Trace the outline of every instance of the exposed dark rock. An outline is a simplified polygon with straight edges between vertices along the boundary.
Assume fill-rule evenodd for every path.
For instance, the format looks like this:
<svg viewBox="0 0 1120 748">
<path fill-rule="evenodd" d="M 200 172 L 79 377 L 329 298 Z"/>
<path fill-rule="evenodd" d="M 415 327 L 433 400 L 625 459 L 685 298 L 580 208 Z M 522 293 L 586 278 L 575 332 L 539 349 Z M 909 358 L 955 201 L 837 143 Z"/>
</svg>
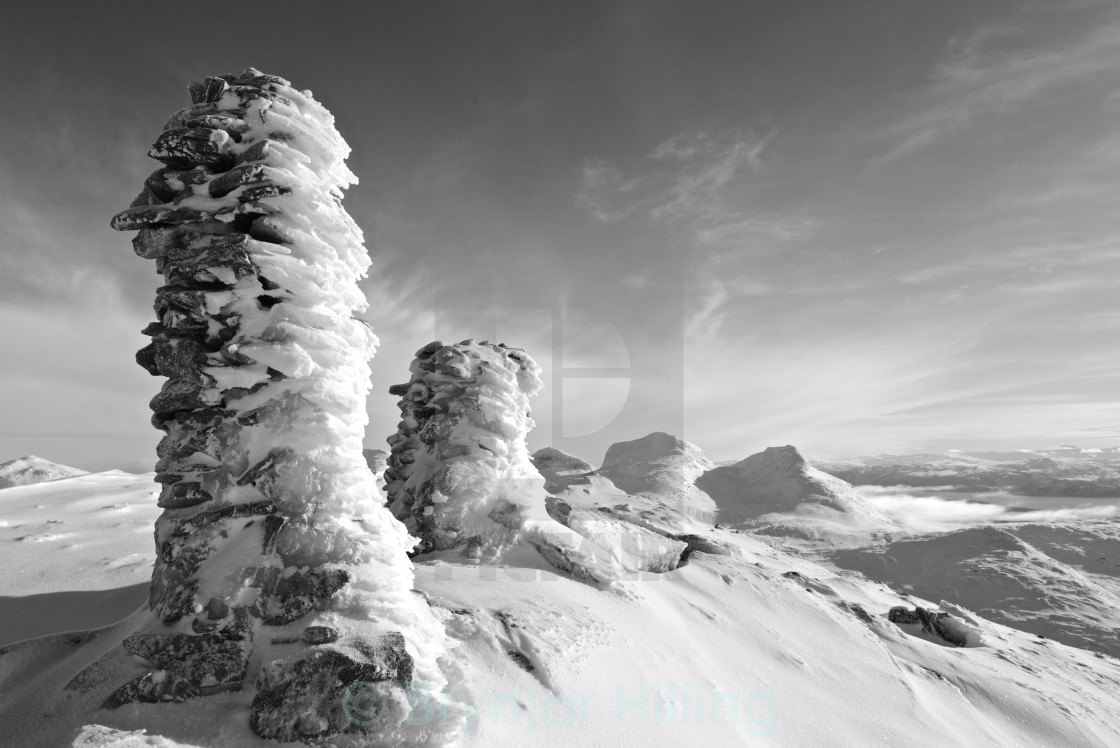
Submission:
<svg viewBox="0 0 1120 748">
<path fill-rule="evenodd" d="M 735 555 L 732 546 L 695 534 L 679 534 L 665 536 L 686 543 L 686 548 L 681 557 L 682 563 L 688 560 L 692 553 L 697 552 L 723 556 Z"/>
<path fill-rule="evenodd" d="M 901 606 L 897 606 L 890 609 L 887 619 L 896 624 L 914 625 L 919 623 L 924 631 L 956 646 L 966 646 L 968 642 L 967 638 L 959 627 L 951 625 L 953 618 L 948 612 L 928 610 L 918 605 L 913 611 Z"/>
<path fill-rule="evenodd" d="M 158 507 L 166 509 L 178 509 L 191 507 L 214 499 L 208 492 L 202 489 L 200 482 L 188 481 L 164 486 L 158 501 Z"/>
<path fill-rule="evenodd" d="M 519 651 L 511 649 L 506 649 L 506 653 L 519 667 L 527 672 L 533 672 L 535 667 L 529 658 Z"/>
<path fill-rule="evenodd" d="M 215 404 L 215 398 L 202 386 L 183 380 L 170 380 L 163 385 L 160 392 L 150 401 L 150 408 L 157 414 L 164 414 L 208 408 Z"/>
<path fill-rule="evenodd" d="M 258 578 L 262 588 L 260 596 L 253 607 L 254 613 L 268 625 L 281 626 L 295 621 L 313 610 L 324 608 L 337 591 L 346 585 L 350 579 L 349 573 L 342 569 L 316 569 L 298 570 L 286 576 L 278 569 L 271 568 L 262 570 Z"/>
<path fill-rule="evenodd" d="M 280 173 L 272 167 L 256 162 L 239 165 L 215 178 L 208 185 L 209 194 L 213 197 L 222 197 L 240 187 L 251 184 L 258 184 L 271 181 L 275 181 L 280 177 Z"/>
<path fill-rule="evenodd" d="M 613 581 L 611 577 L 571 553 L 568 549 L 550 542 L 545 537 L 538 535 L 530 535 L 527 539 L 551 565 L 570 574 L 577 579 L 593 584 L 608 584 Z"/>
<path fill-rule="evenodd" d="M 112 710 L 131 701 L 151 702 L 180 701 L 190 697 L 240 689 L 247 670 L 251 646 L 248 641 L 241 641 L 214 634 L 194 636 L 185 634 L 137 635 L 124 640 L 123 647 L 128 651 L 149 661 L 158 669 L 128 683 L 114 691 L 101 706 Z"/>
<path fill-rule="evenodd" d="M 888 620 L 893 623 L 898 624 L 912 625 L 921 623 L 921 620 L 916 611 L 912 611 L 902 606 L 891 607 L 888 613 Z"/>
<path fill-rule="evenodd" d="M 339 630 L 333 627 L 325 626 L 309 626 L 303 630 L 302 639 L 306 643 L 313 645 L 318 645 L 330 643 L 339 639 L 340 635 Z"/>
<path fill-rule="evenodd" d="M 189 93 L 194 104 L 213 102 L 219 101 L 223 94 L 229 89 L 229 85 L 228 81 L 218 77 L 207 77 L 201 82 L 191 82 L 188 87 Z"/>
<path fill-rule="evenodd" d="M 545 505 L 547 513 L 554 519 L 567 527 L 572 509 L 570 505 L 552 496 L 545 498 Z"/>
<path fill-rule="evenodd" d="M 351 699 L 360 697 L 377 701 L 381 696 L 379 707 L 385 709 L 384 697 L 391 685 L 405 689 L 411 685 L 413 664 L 401 633 L 389 633 L 374 642 L 349 639 L 308 649 L 290 658 L 269 663 L 263 667 L 255 682 L 256 692 L 251 705 L 250 726 L 259 737 L 282 741 L 307 740 L 351 732 L 377 732 L 380 714 L 362 712 L 366 719 L 354 720 L 350 712 Z"/>
<path fill-rule="evenodd" d="M 232 165 L 234 160 L 229 148 L 231 141 L 230 135 L 222 130 L 207 128 L 184 128 L 163 131 L 149 152 L 149 156 L 174 167 L 189 167 L 203 165 L 222 171 Z"/>
<path fill-rule="evenodd" d="M 249 235 L 240 233 L 224 234 L 201 234 L 194 232 L 180 232 L 157 262 L 157 267 L 164 275 L 170 284 L 183 285 L 190 283 L 233 283 L 257 273 L 257 269 L 248 251 Z"/>
</svg>

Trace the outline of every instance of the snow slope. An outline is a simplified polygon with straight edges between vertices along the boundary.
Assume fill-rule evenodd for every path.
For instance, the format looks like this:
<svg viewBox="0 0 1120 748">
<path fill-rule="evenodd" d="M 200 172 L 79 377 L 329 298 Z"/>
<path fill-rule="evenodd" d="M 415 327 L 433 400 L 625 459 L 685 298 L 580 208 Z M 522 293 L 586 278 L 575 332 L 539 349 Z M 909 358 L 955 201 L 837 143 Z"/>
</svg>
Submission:
<svg viewBox="0 0 1120 748">
<path fill-rule="evenodd" d="M 528 544 L 519 544 L 497 567 L 471 563 L 453 550 L 417 557 L 415 586 L 456 645 L 449 655 L 452 694 L 472 710 L 455 744 L 464 746 L 681 745 L 1023 746 L 1027 745 L 1097 746 L 1120 744 L 1120 660 L 1001 625 L 941 599 L 945 595 L 898 590 L 783 549 L 781 542 L 734 528 L 716 528 L 652 494 L 629 495 L 603 476 L 571 466 L 571 484 L 551 487 L 550 512 L 570 523 L 593 516 L 617 529 L 629 526 L 688 546 L 674 571 L 631 571 L 612 584 L 589 584 L 557 571 Z M 194 702 L 206 718 L 184 722 L 182 704 L 133 704 L 109 713 L 96 706 L 121 680 L 144 666 L 124 653 L 90 668 L 126 636 L 151 624 L 144 610 L 96 632 L 51 636 L 0 648 L 0 716 L 6 746 L 60 746 L 82 736 L 80 746 L 260 746 L 246 726 L 244 693 L 216 694 Z M 1088 536 L 1084 525 L 1053 526 L 1022 524 L 1018 539 L 1095 583 L 1117 572 L 1120 550 L 1104 522 Z M 78 516 L 114 491 L 154 506 L 147 477 L 116 473 L 0 492 L 0 497 L 25 495 L 19 514 L 32 516 L 48 503 L 59 517 Z M 968 633 L 969 646 L 956 648 L 912 625 L 890 623 L 887 613 L 895 606 L 942 608 Z M 78 555 L 36 554 L 23 561 L 45 580 L 59 573 L 55 591 L 81 577 L 81 571 L 61 569 Z M 86 522 L 73 525 L 76 547 L 100 533 L 118 549 L 151 545 L 151 539 Z M 442 717 L 422 682 L 415 683 L 416 715 L 438 728 Z M 907 555 L 895 583 L 915 585 L 922 562 Z M 37 600 L 27 595 L 20 617 L 35 618 Z M 845 493 L 792 502 L 825 506 Z M 88 607 L 121 605 L 88 598 Z M 105 580 L 105 566 L 94 568 L 94 578 Z"/>
<path fill-rule="evenodd" d="M 1038 524 L 983 526 L 901 540 L 878 546 L 838 551 L 831 556 L 838 567 L 859 571 L 867 577 L 933 600 L 945 600 L 970 608 L 985 618 L 1071 645 L 1120 657 L 1120 641 L 1116 633 L 1120 626 L 1120 526 L 1113 522 L 1087 522 L 1056 525 Z"/>
<path fill-rule="evenodd" d="M 0 569 L 0 595 L 22 595 L 74 591 L 108 590 L 150 581 L 154 557 L 153 525 L 161 510 L 155 505 L 159 490 L 152 474 L 134 475 L 115 470 L 0 490 Z"/>
<path fill-rule="evenodd" d="M 115 470 L 0 490 L 0 598 L 0 645 L 37 636 L 111 624 L 129 614 L 146 600 L 154 559 L 153 525 L 160 512 L 155 501 L 160 489 L 151 475 L 132 475 Z"/>
<path fill-rule="evenodd" d="M 55 463 L 33 455 L 29 455 L 24 457 L 0 463 L 0 489 L 15 486 L 22 486 L 68 478 L 87 474 L 87 471 Z"/>
<path fill-rule="evenodd" d="M 416 583 L 459 646 L 452 653 L 462 677 L 454 685 L 458 699 L 474 707 L 459 742 L 463 746 L 690 745 L 1014 746 L 1025 745 L 1100 746 L 1120 742 L 1120 661 L 1028 635 L 951 609 L 982 643 L 960 649 L 885 620 L 891 606 L 923 604 L 851 575 L 840 575 L 805 559 L 787 555 L 741 532 L 711 530 L 710 540 L 734 547 L 734 555 L 693 554 L 686 565 L 665 575 L 635 574 L 605 589 L 556 574 L 529 550 L 497 569 L 436 557 L 417 564 Z M 93 708 L 106 689 L 105 672 L 82 670 L 141 621 L 138 615 L 93 635 L 51 637 L 0 651 L 0 717 L 12 746 L 58 746 L 73 740 L 86 720 L 127 731 L 141 728 L 184 745 L 217 746 L 259 745 L 228 726 L 244 707 L 237 693 L 216 694 L 203 700 L 215 719 L 184 725 L 179 704 L 144 704 L 104 713 Z M 439 709 L 425 708 L 423 683 L 417 684 L 418 712 L 438 724 Z M 121 660 L 119 670 L 137 667 Z"/>
</svg>

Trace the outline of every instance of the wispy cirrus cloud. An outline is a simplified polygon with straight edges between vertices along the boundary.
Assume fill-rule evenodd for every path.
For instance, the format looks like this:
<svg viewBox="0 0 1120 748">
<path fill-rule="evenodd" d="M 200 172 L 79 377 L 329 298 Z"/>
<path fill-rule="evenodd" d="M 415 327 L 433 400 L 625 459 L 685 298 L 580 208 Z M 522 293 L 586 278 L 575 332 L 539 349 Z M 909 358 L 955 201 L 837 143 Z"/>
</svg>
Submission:
<svg viewBox="0 0 1120 748">
<path fill-rule="evenodd" d="M 888 150 L 873 162 L 882 165 L 926 147 L 985 118 L 998 115 L 1065 92 L 1076 86 L 1100 85 L 1102 97 L 1115 96 L 1120 78 L 1120 6 L 1111 2 L 1094 2 L 1061 8 L 1049 7 L 1046 13 L 1021 19 L 1020 23 L 985 28 L 950 41 L 946 54 L 929 76 L 929 82 L 893 120 L 872 132 L 872 137 L 893 143 Z M 1064 32 L 1039 34 L 1039 28 L 1061 28 Z"/>
<path fill-rule="evenodd" d="M 705 133 L 679 133 L 654 147 L 629 173 L 602 159 L 586 159 L 581 166 L 581 182 L 576 204 L 590 212 L 599 222 L 609 223 L 633 216 L 664 222 L 687 220 L 720 220 L 729 211 L 725 190 L 761 165 L 761 157 L 775 133 L 771 132 L 762 135 L 735 133 L 716 138 Z"/>
<path fill-rule="evenodd" d="M 612 223 L 628 219 L 645 223 L 652 229 L 670 230 L 692 259 L 693 271 L 685 304 L 685 332 L 691 344 L 709 344 L 719 336 L 729 304 L 746 298 L 770 295 L 778 289 L 761 277 L 755 261 L 815 235 L 818 223 L 804 212 L 792 214 L 761 210 L 747 204 L 750 188 L 764 170 L 763 156 L 777 135 L 773 130 L 761 134 L 736 132 L 717 137 L 704 133 L 679 133 L 654 146 L 640 162 L 627 170 L 601 160 L 584 161 L 577 203 L 601 223 Z M 630 280 L 629 287 L 641 287 Z"/>
</svg>

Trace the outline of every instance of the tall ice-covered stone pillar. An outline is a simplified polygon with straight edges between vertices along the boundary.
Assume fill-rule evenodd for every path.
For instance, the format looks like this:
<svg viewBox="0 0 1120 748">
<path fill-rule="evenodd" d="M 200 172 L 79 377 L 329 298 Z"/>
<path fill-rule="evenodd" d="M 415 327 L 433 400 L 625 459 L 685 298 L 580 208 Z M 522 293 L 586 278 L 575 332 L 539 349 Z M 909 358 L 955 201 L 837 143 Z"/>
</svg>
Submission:
<svg viewBox="0 0 1120 748">
<path fill-rule="evenodd" d="M 349 151 L 326 108 L 284 80 L 250 68 L 241 74 L 211 77 L 190 86 L 191 105 L 173 114 L 148 155 L 164 164 L 150 176 L 132 206 L 112 219 L 113 229 L 138 231 L 132 243 L 139 257 L 154 260 L 164 283 L 156 292 L 155 319 L 144 331 L 153 340 L 136 355 L 141 367 L 168 380 L 151 403 L 154 426 L 164 432 L 156 468 L 163 513 L 156 523 L 157 559 L 148 603 L 158 622 L 124 642 L 125 649 L 150 661 L 153 671 L 120 687 L 105 703 L 110 708 L 132 701 L 175 701 L 229 690 L 251 690 L 250 724 L 259 736 L 285 740 L 314 738 L 369 728 L 344 715 L 345 689 L 355 682 L 383 684 L 397 718 L 408 713 L 404 690 L 420 679 L 428 689 L 439 688 L 443 630 L 412 587 L 412 568 L 406 554 L 415 542 L 380 502 L 362 451 L 369 366 L 377 338 L 355 315 L 368 305 L 357 283 L 371 265 L 359 229 L 341 205 L 343 189 L 357 180 L 343 163 Z M 390 729 L 388 717 L 370 729 Z"/>
</svg>

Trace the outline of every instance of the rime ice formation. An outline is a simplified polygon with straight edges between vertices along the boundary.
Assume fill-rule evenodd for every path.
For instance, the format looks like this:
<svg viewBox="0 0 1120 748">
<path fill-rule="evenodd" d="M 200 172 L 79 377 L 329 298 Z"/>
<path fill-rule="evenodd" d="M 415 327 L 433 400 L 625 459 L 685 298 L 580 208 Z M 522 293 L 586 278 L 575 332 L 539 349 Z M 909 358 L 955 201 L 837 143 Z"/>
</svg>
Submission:
<svg viewBox="0 0 1120 748">
<path fill-rule="evenodd" d="M 284 80 L 250 68 L 240 75 L 213 76 L 190 86 L 191 105 L 173 114 L 149 155 L 165 164 L 150 176 L 132 206 L 112 219 L 113 229 L 139 231 L 132 243 L 138 256 L 154 260 L 166 283 L 156 291 L 156 319 L 145 331 L 153 341 L 136 355 L 139 364 L 167 381 L 151 403 L 154 426 L 167 434 L 158 446 L 157 481 L 162 484 L 150 608 L 163 623 L 125 640 L 124 648 L 150 662 L 152 672 L 122 686 L 105 701 L 109 708 L 131 701 L 167 701 L 244 688 L 252 695 L 249 723 L 258 736 L 283 740 L 312 739 L 361 728 L 339 711 L 343 690 L 353 681 L 384 681 L 395 715 L 407 709 L 402 693 L 414 673 L 429 688 L 442 684 L 435 662 L 443 631 L 412 588 L 409 534 L 376 500 L 375 479 L 361 453 L 370 359 L 377 339 L 355 315 L 367 307 L 358 283 L 370 264 L 360 230 L 341 206 L 342 190 L 357 180 L 343 163 L 349 151 L 326 108 Z M 338 630 L 338 641 L 312 646 L 304 633 L 313 624 Z M 388 718 L 370 729 L 392 730 Z"/>
<path fill-rule="evenodd" d="M 389 508 L 420 540 L 419 552 L 467 546 L 468 555 L 499 554 L 528 520 L 543 519 L 544 481 L 531 462 L 526 445 L 526 435 L 532 427 L 529 399 L 543 389 L 539 367 L 524 351 L 499 344 L 466 340 L 450 346 L 436 341 L 420 349 L 411 365 L 411 381 L 391 387 L 389 393 L 400 396 L 402 418 L 396 434 L 388 438 L 391 450 L 385 477 Z"/>
<path fill-rule="evenodd" d="M 402 416 L 397 433 L 388 438 L 392 451 L 384 475 L 389 508 L 420 540 L 417 553 L 461 548 L 470 559 L 494 562 L 523 539 L 554 566 L 588 583 L 609 584 L 642 563 L 626 563 L 636 557 L 655 556 L 650 565 L 660 571 L 673 567 L 684 546 L 650 532 L 645 544 L 630 541 L 642 528 L 621 532 L 614 520 L 557 522 L 546 509 L 545 481 L 527 452 L 526 435 L 533 425 L 528 400 L 542 389 L 539 366 L 524 351 L 499 344 L 466 340 L 450 346 L 436 341 L 419 350 L 410 368 L 412 379 L 389 390 L 398 397 Z"/>
</svg>

